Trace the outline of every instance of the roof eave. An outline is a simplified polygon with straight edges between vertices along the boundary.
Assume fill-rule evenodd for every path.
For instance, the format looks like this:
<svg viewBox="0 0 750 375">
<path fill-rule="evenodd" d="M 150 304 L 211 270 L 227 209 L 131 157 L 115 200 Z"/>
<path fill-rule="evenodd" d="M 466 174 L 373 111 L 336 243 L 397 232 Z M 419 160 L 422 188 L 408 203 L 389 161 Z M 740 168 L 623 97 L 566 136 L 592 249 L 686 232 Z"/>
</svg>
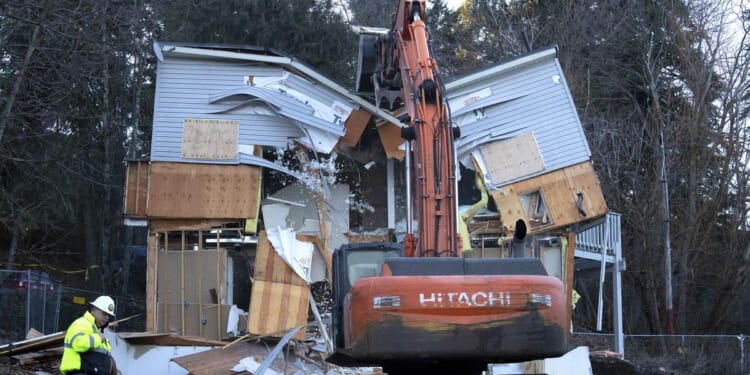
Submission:
<svg viewBox="0 0 750 375">
<path fill-rule="evenodd" d="M 353 102 L 359 105 L 383 120 L 390 122 L 401 127 L 401 122 L 392 115 L 378 108 L 374 105 L 366 100 L 358 96 L 351 93 L 343 87 L 307 66 L 289 57 L 261 55 L 257 54 L 232 52 L 213 49 L 197 48 L 188 47 L 172 44 L 162 44 L 155 42 L 153 47 L 160 62 L 164 60 L 163 54 L 198 57 L 209 57 L 222 58 L 246 61 L 261 62 L 271 64 L 280 65 L 291 69 L 310 78 L 341 95 L 346 97 Z"/>
<path fill-rule="evenodd" d="M 478 72 L 469 74 L 447 83 L 445 85 L 447 92 L 453 92 L 478 83 L 484 82 L 491 77 L 502 74 L 513 69 L 539 61 L 541 61 L 557 55 L 557 47 L 550 47 L 536 52 L 521 56 L 512 60 L 482 70 Z"/>
</svg>

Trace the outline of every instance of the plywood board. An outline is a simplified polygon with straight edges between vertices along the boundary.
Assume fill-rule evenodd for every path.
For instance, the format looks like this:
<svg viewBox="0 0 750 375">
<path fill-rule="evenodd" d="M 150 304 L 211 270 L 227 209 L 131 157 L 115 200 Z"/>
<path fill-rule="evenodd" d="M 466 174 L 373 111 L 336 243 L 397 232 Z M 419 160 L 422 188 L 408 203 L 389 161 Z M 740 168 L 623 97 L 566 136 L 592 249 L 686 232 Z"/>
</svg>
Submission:
<svg viewBox="0 0 750 375">
<path fill-rule="evenodd" d="M 525 133 L 515 137 L 487 144 L 480 147 L 481 153 L 487 167 L 491 182 L 496 185 L 500 185 L 506 182 L 545 170 L 544 162 L 535 139 L 533 133 Z"/>
<path fill-rule="evenodd" d="M 253 283 L 248 320 L 248 332 L 261 335 L 269 335 L 277 337 L 281 337 L 289 330 L 307 323 L 310 288 L 306 285 L 296 285 L 258 280 Z M 300 330 L 294 339 L 303 340 L 305 334 L 304 330 Z"/>
<path fill-rule="evenodd" d="M 239 121 L 235 120 L 203 119 L 184 119 L 183 124 L 182 158 L 187 159 L 220 160 L 236 160 L 238 155 L 238 137 Z"/>
<path fill-rule="evenodd" d="M 191 336 L 177 335 L 166 333 L 144 332 L 118 332 L 116 336 L 131 345 L 144 345 L 167 346 L 225 346 L 227 342 L 206 339 L 198 336 Z"/>
<path fill-rule="evenodd" d="M 235 344 L 220 348 L 216 348 L 180 357 L 172 358 L 173 361 L 193 375 L 212 375 L 245 374 L 249 373 L 245 371 L 239 372 L 233 372 L 232 369 L 244 358 L 251 356 L 261 360 L 268 354 L 268 350 L 267 346 L 261 343 L 240 342 Z M 267 370 L 266 375 L 272 372 Z"/>
<path fill-rule="evenodd" d="M 189 250 L 187 251 L 159 251 L 158 256 L 158 276 L 157 291 L 158 295 L 157 332 L 165 332 L 206 337 L 212 339 L 223 339 L 226 326 L 226 317 L 229 307 L 224 305 L 218 305 L 212 296 L 211 289 L 216 290 L 219 302 L 227 298 L 225 289 L 227 253 L 225 250 L 203 250 L 197 251 Z M 220 315 L 223 328 L 218 327 Z"/>
<path fill-rule="evenodd" d="M 536 233 L 564 227 L 600 217 L 607 212 L 606 202 L 603 196 L 598 179 L 590 162 L 584 162 L 539 176 L 500 187 L 503 192 L 493 191 L 489 192 L 496 203 L 504 227 L 512 234 L 517 219 L 522 219 L 528 223 L 528 218 L 519 198 L 523 194 L 535 191 L 541 191 L 552 221 L 549 225 L 531 228 L 530 233 Z M 576 205 L 578 192 L 582 193 L 583 198 L 582 207 L 586 215 L 581 215 Z"/>
<path fill-rule="evenodd" d="M 124 215 L 131 217 L 146 217 L 148 188 L 149 168 L 149 162 L 135 161 L 137 162 L 128 162 L 125 186 L 124 209 Z"/>
<path fill-rule="evenodd" d="M 352 111 L 345 123 L 345 135 L 341 139 L 347 146 L 352 147 L 356 146 L 360 139 L 362 134 L 368 123 L 372 115 L 367 111 L 360 109 L 358 110 Z"/>
<path fill-rule="evenodd" d="M 220 165 L 177 163 L 151 163 L 150 182 L 147 213 L 150 218 L 179 218 L 190 219 L 201 218 L 205 219 L 228 218 L 247 219 L 257 217 L 258 195 L 257 191 L 261 177 L 261 168 L 256 166 L 240 165 Z"/>
<path fill-rule="evenodd" d="M 289 266 L 276 252 L 268 239 L 265 231 L 261 231 L 258 238 L 255 263 L 254 274 L 253 278 L 257 281 L 266 281 L 276 283 L 282 283 L 299 286 L 304 286 L 308 284 L 298 275 Z"/>
<path fill-rule="evenodd" d="M 223 284 L 226 278 L 227 251 L 223 250 L 218 251 L 214 249 L 198 251 L 189 250 L 184 252 L 184 261 L 182 251 L 160 251 L 158 265 L 158 299 L 160 303 L 167 303 L 179 305 L 184 302 L 191 304 L 212 304 L 211 289 L 218 289 L 222 285 L 217 285 L 217 279 Z M 183 260 L 184 262 L 184 291 L 182 287 L 182 280 Z M 225 298 L 226 291 L 222 287 L 221 292 L 221 298 Z"/>
<path fill-rule="evenodd" d="M 404 139 L 401 136 L 401 127 L 388 122 L 377 127 L 380 138 L 388 158 L 394 158 L 399 160 L 403 160 L 405 153 L 405 151 L 399 147 L 404 143 Z"/>
<path fill-rule="evenodd" d="M 221 340 L 227 337 L 226 331 L 228 314 L 231 307 L 230 305 L 221 305 L 221 324 L 217 324 L 218 317 L 217 312 L 218 305 L 210 304 L 200 305 L 192 303 L 185 306 L 185 311 L 183 316 L 182 309 L 183 305 L 159 302 L 158 307 L 160 316 L 164 316 L 166 311 L 166 319 L 159 319 L 158 332 L 162 332 L 180 334 L 183 324 L 182 319 L 185 318 L 185 336 L 195 336 L 202 337 L 213 340 Z"/>
</svg>

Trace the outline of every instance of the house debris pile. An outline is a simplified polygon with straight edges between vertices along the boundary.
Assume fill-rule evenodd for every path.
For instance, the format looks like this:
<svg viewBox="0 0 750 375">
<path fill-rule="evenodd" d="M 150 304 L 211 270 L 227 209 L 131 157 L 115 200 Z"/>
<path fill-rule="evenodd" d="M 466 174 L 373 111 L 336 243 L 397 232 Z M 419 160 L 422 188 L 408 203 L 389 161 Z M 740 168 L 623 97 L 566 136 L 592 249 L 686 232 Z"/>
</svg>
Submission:
<svg viewBox="0 0 750 375">
<path fill-rule="evenodd" d="M 104 333 L 113 345 L 113 352 L 121 374 L 139 375 L 148 373 L 209 375 L 218 374 L 241 374 L 245 373 L 275 375 L 283 374 L 304 375 L 383 375 L 381 368 L 342 368 L 325 364 L 322 360 L 326 347 L 318 340 L 298 341 L 290 339 L 295 330 L 281 339 L 270 340 L 252 335 L 243 336 L 232 342 L 215 342 L 201 338 L 149 333 L 116 333 L 108 328 Z M 664 369 L 645 366 L 624 360 L 614 353 L 589 352 L 585 347 L 581 347 L 560 358 L 514 364 L 492 365 L 488 370 L 488 375 L 513 373 L 517 374 L 550 373 L 609 375 L 657 375 L 671 373 Z M 62 350 L 63 332 L 44 336 L 32 330 L 29 339 L 11 344 L 0 346 L 0 374 L 40 375 L 57 374 Z M 588 358 L 575 358 L 583 355 Z"/>
<path fill-rule="evenodd" d="M 333 252 L 343 244 L 355 242 L 399 242 L 404 235 L 406 220 L 404 149 L 398 110 L 385 110 L 341 86 L 294 59 L 259 47 L 154 43 L 158 64 L 150 160 L 128 161 L 124 206 L 125 224 L 148 227 L 145 333 L 117 333 L 107 330 L 122 375 L 146 373 L 181 374 L 271 373 L 296 374 L 378 374 L 379 368 L 345 369 L 326 364 L 323 359 L 334 351 L 329 329 L 333 302 L 330 288 Z M 608 211 L 590 160 L 590 152 L 553 48 L 540 51 L 445 84 L 454 123 L 462 130 L 456 146 L 461 168 L 459 198 L 464 197 L 461 224 L 462 254 L 468 257 L 511 257 L 509 243 L 518 222 L 528 222 L 528 250 L 541 257 L 549 273 L 562 278 L 570 298 L 574 271 L 569 225 L 602 217 Z M 6 346 L 5 358 L 43 349 L 17 343 Z M 60 347 L 62 337 L 52 336 L 43 348 Z"/>
<path fill-rule="evenodd" d="M 381 368 L 340 368 L 323 362 L 327 351 L 325 344 L 313 334 L 308 340 L 300 341 L 291 339 L 296 332 L 303 331 L 300 327 L 290 331 L 279 340 L 247 334 L 231 342 L 214 341 L 204 338 L 155 333 L 117 333 L 111 328 L 105 329 L 105 335 L 112 345 L 112 354 L 122 375 L 138 375 L 146 373 L 207 375 L 212 374 L 222 374 L 263 373 L 268 375 L 289 374 L 351 375 L 382 374 Z M 41 336 L 37 331 L 38 336 L 22 341 L 0 346 L 0 374 L 58 374 L 61 355 L 64 332 Z M 29 336 L 35 336 L 33 329 Z"/>
</svg>

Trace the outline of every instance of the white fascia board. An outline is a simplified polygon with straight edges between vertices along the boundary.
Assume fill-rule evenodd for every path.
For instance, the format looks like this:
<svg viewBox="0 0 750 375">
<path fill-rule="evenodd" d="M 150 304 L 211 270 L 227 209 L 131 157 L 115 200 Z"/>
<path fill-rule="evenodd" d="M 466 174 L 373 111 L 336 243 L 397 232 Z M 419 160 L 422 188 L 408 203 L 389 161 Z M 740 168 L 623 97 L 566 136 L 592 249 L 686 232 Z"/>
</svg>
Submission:
<svg viewBox="0 0 750 375">
<path fill-rule="evenodd" d="M 488 78 L 493 76 L 498 75 L 515 68 L 554 56 L 558 53 L 556 48 L 549 48 L 538 52 L 522 56 L 506 63 L 497 65 L 493 67 L 460 78 L 454 81 L 449 82 L 445 84 L 446 90 L 448 92 L 454 91 L 477 83 L 486 82 Z"/>
<path fill-rule="evenodd" d="M 135 227 L 147 227 L 149 222 L 145 219 L 138 219 L 126 218 L 128 217 L 124 218 L 123 224 L 126 226 Z"/>
<path fill-rule="evenodd" d="M 401 122 L 394 116 L 380 109 L 366 100 L 356 95 L 351 94 L 350 92 L 338 84 L 303 64 L 287 57 L 259 55 L 259 54 L 242 53 L 223 51 L 212 49 L 195 48 L 170 45 L 162 45 L 158 49 L 156 42 L 154 50 L 176 55 L 189 56 L 211 57 L 260 62 L 281 65 L 295 70 L 311 78 L 352 101 L 363 107 L 378 117 L 399 126 L 402 126 Z"/>
<path fill-rule="evenodd" d="M 170 45 L 163 45 L 161 48 L 162 52 L 175 55 L 225 58 L 229 59 L 260 62 L 282 65 L 290 65 L 291 59 L 287 57 L 275 56 L 233 52 L 211 49 L 185 47 Z"/>
</svg>

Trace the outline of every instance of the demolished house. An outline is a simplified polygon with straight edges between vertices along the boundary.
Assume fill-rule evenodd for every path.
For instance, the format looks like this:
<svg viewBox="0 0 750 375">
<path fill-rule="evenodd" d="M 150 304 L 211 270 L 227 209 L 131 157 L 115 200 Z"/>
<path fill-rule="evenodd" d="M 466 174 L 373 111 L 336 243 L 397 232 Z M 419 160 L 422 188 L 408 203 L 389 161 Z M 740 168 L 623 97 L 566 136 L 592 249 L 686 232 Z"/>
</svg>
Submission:
<svg viewBox="0 0 750 375">
<path fill-rule="evenodd" d="M 298 61 L 266 49 L 243 46 L 205 45 L 155 42 L 158 65 L 150 161 L 129 161 L 124 210 L 128 220 L 149 226 L 146 317 L 147 331 L 215 340 L 231 340 L 244 335 L 281 337 L 313 320 L 322 344 L 329 345 L 323 322 L 330 306 L 329 287 L 332 254 L 341 244 L 367 241 L 398 242 L 405 232 L 404 151 L 397 108 L 376 107 L 374 98 L 359 96 Z M 451 81 L 445 85 L 453 122 L 462 130 L 456 145 L 461 166 L 459 192 L 464 257 L 511 257 L 507 244 L 519 220 L 528 224 L 527 255 L 541 257 L 548 272 L 564 280 L 570 301 L 572 289 L 574 235 L 569 226 L 605 215 L 607 208 L 590 160 L 590 151 L 554 49 L 550 47 Z M 307 331 L 300 328 L 292 338 L 304 341 Z"/>
</svg>

